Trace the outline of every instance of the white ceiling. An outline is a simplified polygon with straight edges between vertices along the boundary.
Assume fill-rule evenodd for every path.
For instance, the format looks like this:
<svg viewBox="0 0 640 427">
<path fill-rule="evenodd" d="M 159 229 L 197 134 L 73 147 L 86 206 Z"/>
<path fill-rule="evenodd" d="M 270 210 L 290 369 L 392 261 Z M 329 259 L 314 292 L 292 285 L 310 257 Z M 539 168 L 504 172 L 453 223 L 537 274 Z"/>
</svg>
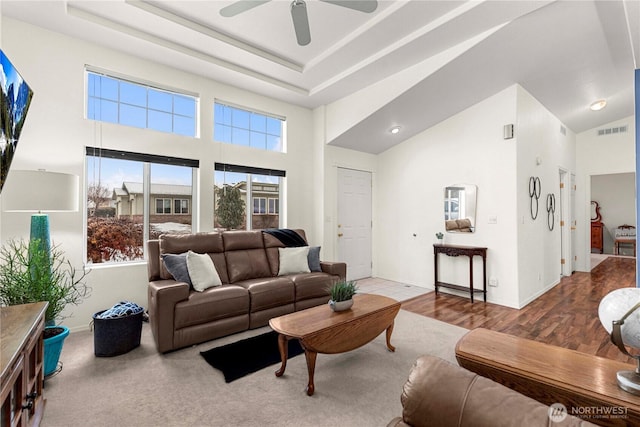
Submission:
<svg viewBox="0 0 640 427">
<path fill-rule="evenodd" d="M 288 0 L 274 0 L 231 18 L 222 17 L 218 11 L 234 1 L 18 1 L 2 0 L 2 15 L 106 46 L 308 108 L 331 103 L 476 37 L 481 41 L 423 78 L 408 90 L 400 89 L 397 97 L 330 142 L 336 145 L 377 154 L 495 93 L 518 82 L 575 133 L 629 116 L 634 113 L 633 70 L 640 67 L 640 0 L 573 1 L 426 1 L 379 1 L 376 11 L 368 14 L 316 0 L 306 0 L 311 32 L 311 43 L 301 48 L 295 41 Z M 588 110 L 589 103 L 602 98 L 607 99 L 608 107 L 597 113 Z M 402 125 L 401 135 L 390 136 L 388 130 L 393 123 Z"/>
</svg>

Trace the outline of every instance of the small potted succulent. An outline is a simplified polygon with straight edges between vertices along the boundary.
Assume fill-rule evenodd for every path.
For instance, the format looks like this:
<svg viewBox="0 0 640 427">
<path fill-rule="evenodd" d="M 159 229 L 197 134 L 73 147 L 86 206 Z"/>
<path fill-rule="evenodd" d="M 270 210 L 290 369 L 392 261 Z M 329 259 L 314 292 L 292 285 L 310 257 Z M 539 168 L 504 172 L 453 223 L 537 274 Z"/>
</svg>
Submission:
<svg viewBox="0 0 640 427">
<path fill-rule="evenodd" d="M 438 244 L 442 245 L 443 244 L 443 240 L 444 234 L 442 232 L 438 232 L 435 234 L 438 240 Z"/>
<path fill-rule="evenodd" d="M 329 305 L 333 311 L 342 311 L 350 309 L 353 304 L 353 297 L 356 293 L 358 289 L 356 281 L 339 281 L 329 288 L 331 298 L 329 302 Z"/>
</svg>

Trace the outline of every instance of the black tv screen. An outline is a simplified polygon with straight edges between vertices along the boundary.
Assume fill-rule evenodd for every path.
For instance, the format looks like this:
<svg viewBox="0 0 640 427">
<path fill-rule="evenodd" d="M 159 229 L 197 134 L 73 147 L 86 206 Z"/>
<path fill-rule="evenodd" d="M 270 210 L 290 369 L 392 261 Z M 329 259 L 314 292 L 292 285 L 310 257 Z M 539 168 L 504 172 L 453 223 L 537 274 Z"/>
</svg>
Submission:
<svg viewBox="0 0 640 427">
<path fill-rule="evenodd" d="M 34 93 L 1 49 L 0 51 L 0 84 L 1 88 L 0 111 L 0 127 L 1 131 L 0 140 L 1 155 L 0 164 L 0 192 L 2 191 L 18 142 L 23 125 Z"/>
</svg>

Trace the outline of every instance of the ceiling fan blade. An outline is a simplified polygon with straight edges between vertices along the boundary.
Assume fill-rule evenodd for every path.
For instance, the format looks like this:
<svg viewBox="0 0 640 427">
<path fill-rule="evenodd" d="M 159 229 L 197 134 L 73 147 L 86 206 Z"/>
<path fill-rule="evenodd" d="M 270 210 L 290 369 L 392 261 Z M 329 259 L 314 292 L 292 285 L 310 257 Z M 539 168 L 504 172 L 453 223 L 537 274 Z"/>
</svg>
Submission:
<svg viewBox="0 0 640 427">
<path fill-rule="evenodd" d="M 373 13 L 377 8 L 378 3 L 377 0 L 320 0 L 322 1 L 336 5 L 359 11 L 367 13 Z"/>
<path fill-rule="evenodd" d="M 308 18 L 306 4 L 303 0 L 294 0 L 291 4 L 291 13 L 295 32 L 298 44 L 302 46 L 305 46 L 309 44 L 311 40 L 309 23 Z"/>
<path fill-rule="evenodd" d="M 232 17 L 249 10 L 268 2 L 272 0 L 239 0 L 225 7 L 220 10 L 220 14 L 224 17 Z"/>
</svg>

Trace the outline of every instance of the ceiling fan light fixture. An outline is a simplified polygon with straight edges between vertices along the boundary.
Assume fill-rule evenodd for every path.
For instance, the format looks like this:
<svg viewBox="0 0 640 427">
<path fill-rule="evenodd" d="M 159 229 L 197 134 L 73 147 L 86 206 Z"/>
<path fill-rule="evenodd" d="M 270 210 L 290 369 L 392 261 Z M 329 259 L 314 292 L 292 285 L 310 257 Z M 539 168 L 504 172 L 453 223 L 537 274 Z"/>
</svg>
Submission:
<svg viewBox="0 0 640 427">
<path fill-rule="evenodd" d="M 603 109 L 607 105 L 607 101 L 605 99 L 601 99 L 599 100 L 594 102 L 590 105 L 590 109 L 593 111 L 598 111 Z"/>
<path fill-rule="evenodd" d="M 293 0 L 290 7 L 294 28 L 297 41 L 300 46 L 305 46 L 309 44 L 311 40 L 309 23 L 308 19 L 306 3 L 302 0 Z"/>
</svg>

